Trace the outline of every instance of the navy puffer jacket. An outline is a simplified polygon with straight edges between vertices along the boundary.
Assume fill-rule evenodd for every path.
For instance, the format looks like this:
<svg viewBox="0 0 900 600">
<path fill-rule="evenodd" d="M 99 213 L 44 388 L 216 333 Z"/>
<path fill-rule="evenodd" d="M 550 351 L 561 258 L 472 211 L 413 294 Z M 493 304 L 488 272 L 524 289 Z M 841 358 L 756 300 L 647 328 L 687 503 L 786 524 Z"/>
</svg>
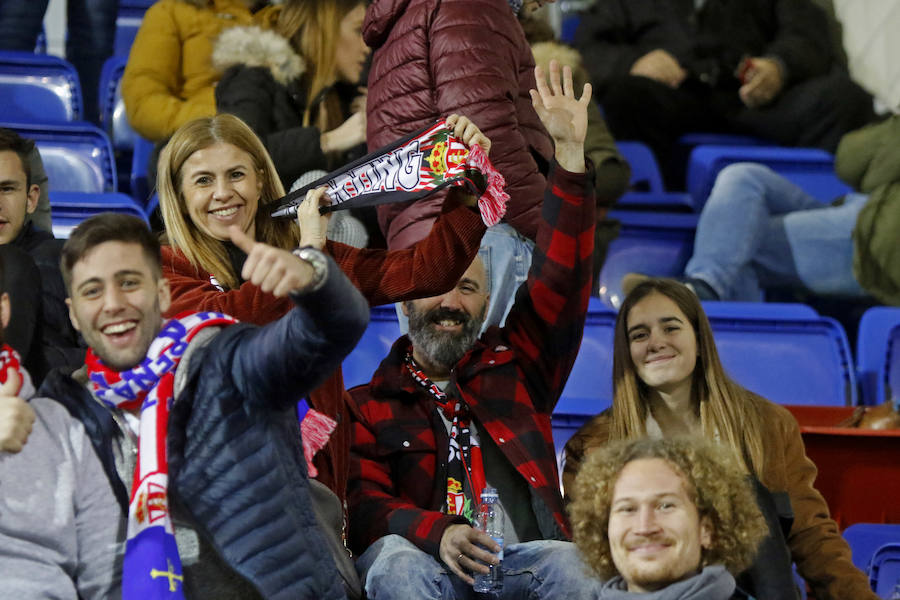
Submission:
<svg viewBox="0 0 900 600">
<path fill-rule="evenodd" d="M 368 304 L 329 258 L 329 276 L 323 288 L 299 299 L 297 308 L 265 328 L 241 323 L 224 328 L 203 346 L 189 351 L 188 370 L 170 415 L 168 438 L 170 490 L 174 502 L 189 511 L 202 534 L 210 541 L 228 565 L 253 584 L 265 599 L 344 599 L 342 580 L 328 551 L 312 507 L 295 408 L 296 401 L 322 382 L 354 347 L 368 323 Z M 118 429 L 107 409 L 93 399 L 82 383 L 57 370 L 46 379 L 40 393 L 63 403 L 86 427 L 117 496 L 127 514 L 126 487 L 117 475 L 111 443 Z M 185 373 L 176 372 L 176 387 Z"/>
</svg>

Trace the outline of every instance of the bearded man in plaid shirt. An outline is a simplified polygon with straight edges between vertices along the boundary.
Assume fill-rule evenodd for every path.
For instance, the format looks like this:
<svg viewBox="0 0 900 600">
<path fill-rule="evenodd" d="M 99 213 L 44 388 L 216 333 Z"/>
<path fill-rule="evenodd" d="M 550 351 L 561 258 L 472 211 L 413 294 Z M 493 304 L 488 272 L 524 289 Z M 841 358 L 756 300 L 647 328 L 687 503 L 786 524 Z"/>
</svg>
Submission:
<svg viewBox="0 0 900 600">
<path fill-rule="evenodd" d="M 370 599 L 473 598 L 473 576 L 498 563 L 499 546 L 488 535 L 472 527 L 483 487 L 496 487 L 507 518 L 502 566 L 505 581 L 500 598 L 591 598 L 598 592 L 599 582 L 589 577 L 573 544 L 559 489 L 550 417 L 572 368 L 582 337 L 590 289 L 595 204 L 583 152 L 589 85 L 576 100 L 568 67 L 561 73 L 555 61 L 550 67 L 549 86 L 540 68 L 536 69 L 537 89 L 531 92 L 536 111 L 555 142 L 555 158 L 544 199 L 541 225 L 528 280 L 520 289 L 504 328 L 491 327 L 478 337 L 489 300 L 484 264 L 477 257 L 453 290 L 444 295 L 405 303 L 411 332 L 398 340 L 369 383 L 351 390 L 354 422 L 349 491 L 351 545 L 364 554 L 356 562 Z"/>
</svg>

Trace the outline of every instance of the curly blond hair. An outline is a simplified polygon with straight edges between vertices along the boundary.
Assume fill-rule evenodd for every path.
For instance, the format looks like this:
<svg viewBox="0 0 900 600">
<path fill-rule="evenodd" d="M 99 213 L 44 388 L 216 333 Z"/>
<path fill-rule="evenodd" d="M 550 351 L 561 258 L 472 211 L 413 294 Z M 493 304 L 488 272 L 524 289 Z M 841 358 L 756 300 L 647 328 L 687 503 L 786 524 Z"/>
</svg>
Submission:
<svg viewBox="0 0 900 600">
<path fill-rule="evenodd" d="M 575 499 L 569 506 L 575 542 L 592 571 L 603 580 L 620 574 L 612 560 L 608 531 L 613 492 L 620 473 L 627 464 L 635 460 L 656 458 L 664 460 L 684 479 L 688 495 L 696 506 L 701 520 L 707 518 L 712 530 L 712 544 L 701 552 L 701 566 L 720 564 L 735 576 L 752 564 L 760 543 L 768 533 L 768 528 L 757 504 L 749 481 L 727 447 L 714 445 L 700 437 L 683 438 L 626 440 L 612 443 L 591 453 L 575 479 Z"/>
</svg>

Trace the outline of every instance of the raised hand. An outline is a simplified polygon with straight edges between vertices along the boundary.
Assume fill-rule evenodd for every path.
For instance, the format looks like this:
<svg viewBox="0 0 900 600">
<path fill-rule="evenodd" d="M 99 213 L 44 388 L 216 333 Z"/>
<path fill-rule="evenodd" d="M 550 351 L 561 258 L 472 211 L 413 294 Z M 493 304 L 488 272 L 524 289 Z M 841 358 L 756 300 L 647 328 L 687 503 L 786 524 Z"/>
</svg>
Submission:
<svg viewBox="0 0 900 600">
<path fill-rule="evenodd" d="M 34 410 L 26 401 L 16 396 L 21 384 L 19 376 L 15 369 L 10 367 L 7 371 L 7 380 L 0 388 L 0 451 L 15 453 L 21 452 L 31 432 L 35 418 Z"/>
<path fill-rule="evenodd" d="M 265 292 L 270 293 L 277 297 L 286 297 L 290 292 L 302 290 L 312 283 L 314 275 L 313 267 L 290 252 L 260 242 L 256 242 L 237 227 L 232 225 L 228 230 L 232 242 L 247 254 L 247 259 L 244 264 L 241 274 L 244 280 L 251 282 Z"/>
<path fill-rule="evenodd" d="M 580 98 L 575 97 L 570 66 L 564 66 L 561 72 L 559 64 L 556 60 L 551 60 L 549 67 L 549 86 L 544 71 L 540 66 L 535 66 L 535 76 L 537 89 L 530 90 L 533 105 L 539 117 L 555 143 L 557 162 L 567 170 L 575 172 L 584 172 L 583 146 L 587 127 L 587 110 L 591 97 L 592 89 L 590 83 L 585 84 Z"/>
<path fill-rule="evenodd" d="M 312 246 L 322 251 L 325 245 L 328 225 L 332 213 L 321 215 L 319 211 L 320 206 L 329 204 L 325 186 L 308 191 L 304 200 L 298 208 L 296 218 L 301 231 L 300 246 Z"/>
<path fill-rule="evenodd" d="M 454 136 L 462 140 L 468 148 L 475 144 L 479 145 L 486 154 L 490 155 L 491 143 L 489 138 L 482 133 L 475 123 L 466 117 L 456 114 L 452 114 L 447 117 L 446 122 L 451 129 Z"/>
</svg>

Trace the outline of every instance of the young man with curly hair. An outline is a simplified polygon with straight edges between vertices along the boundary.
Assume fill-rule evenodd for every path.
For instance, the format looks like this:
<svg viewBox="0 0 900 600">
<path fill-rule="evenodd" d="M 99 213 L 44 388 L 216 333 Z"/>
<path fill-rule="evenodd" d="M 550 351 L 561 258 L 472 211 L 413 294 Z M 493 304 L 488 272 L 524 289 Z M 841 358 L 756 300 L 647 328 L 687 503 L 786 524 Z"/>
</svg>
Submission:
<svg viewBox="0 0 900 600">
<path fill-rule="evenodd" d="M 614 443 L 592 454 L 576 479 L 575 499 L 570 508 L 575 541 L 593 572 L 605 581 L 599 600 L 625 600 L 638 597 L 644 600 L 728 600 L 748 597 L 736 585 L 733 575 L 739 573 L 752 562 L 767 528 L 748 481 L 731 458 L 700 438 L 673 438 L 669 439 L 644 439 Z"/>
</svg>

